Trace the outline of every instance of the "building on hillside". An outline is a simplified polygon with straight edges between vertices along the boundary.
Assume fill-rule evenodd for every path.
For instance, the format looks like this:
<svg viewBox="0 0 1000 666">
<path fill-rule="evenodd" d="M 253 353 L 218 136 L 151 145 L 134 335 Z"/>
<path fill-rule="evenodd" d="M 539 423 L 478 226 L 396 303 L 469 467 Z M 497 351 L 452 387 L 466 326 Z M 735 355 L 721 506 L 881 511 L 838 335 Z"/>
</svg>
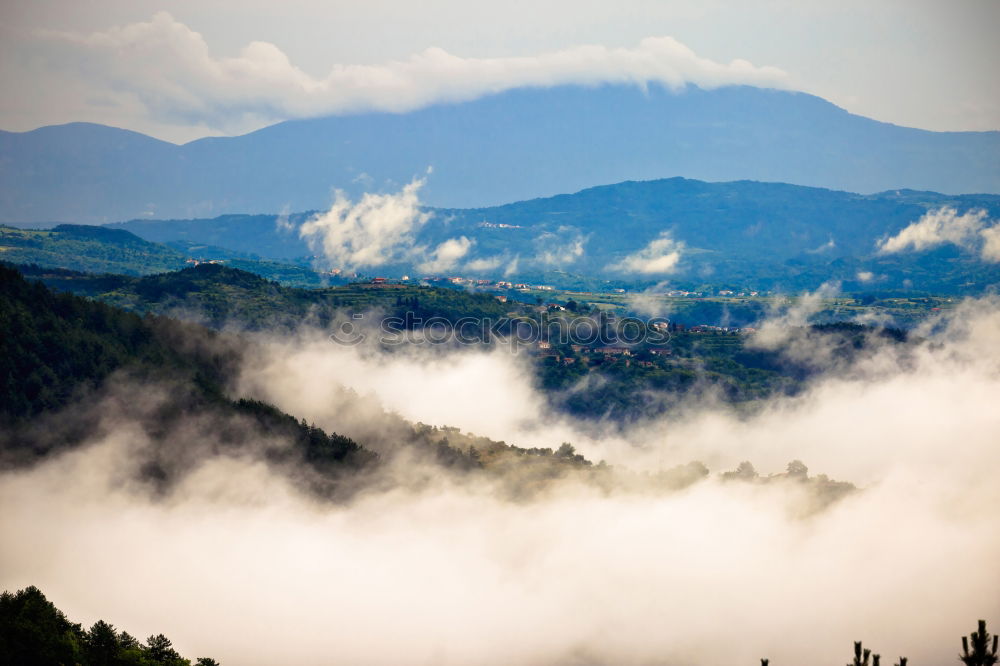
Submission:
<svg viewBox="0 0 1000 666">
<path fill-rule="evenodd" d="M 600 347 L 595 349 L 595 352 L 609 356 L 631 356 L 632 352 L 630 348 L 619 346 L 607 346 L 605 347 Z"/>
</svg>

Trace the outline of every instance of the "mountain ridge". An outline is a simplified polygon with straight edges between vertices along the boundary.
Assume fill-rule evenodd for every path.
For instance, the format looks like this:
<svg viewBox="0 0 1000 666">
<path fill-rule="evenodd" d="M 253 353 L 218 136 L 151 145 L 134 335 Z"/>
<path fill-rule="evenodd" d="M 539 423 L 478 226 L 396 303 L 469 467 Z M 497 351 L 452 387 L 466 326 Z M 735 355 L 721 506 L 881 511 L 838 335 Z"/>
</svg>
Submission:
<svg viewBox="0 0 1000 666">
<path fill-rule="evenodd" d="M 960 214 L 983 209 L 990 220 L 1000 219 L 1000 195 L 950 195 L 912 190 L 897 190 L 871 195 L 787 184 L 744 181 L 713 183 L 677 177 L 650 181 L 630 181 L 487 208 L 457 209 L 424 208 L 430 219 L 413 230 L 412 247 L 434 248 L 454 238 L 468 244 L 467 254 L 437 274 L 585 288 L 633 287 L 666 279 L 681 289 L 789 290 L 814 289 L 833 279 L 852 291 L 912 289 L 950 293 L 978 293 L 1000 282 L 1000 265 L 980 258 L 977 248 L 944 244 L 912 252 L 880 254 L 878 244 L 934 210 L 952 207 Z M 284 215 L 226 215 L 208 219 L 136 220 L 97 227 L 63 225 L 53 230 L 32 232 L 0 226 L 0 248 L 6 261 L 102 272 L 114 269 L 101 261 L 125 261 L 130 273 L 148 273 L 179 267 L 186 257 L 220 261 L 290 284 L 318 286 L 337 279 L 331 269 L 381 276 L 422 275 L 419 256 L 396 253 L 374 266 L 332 265 L 296 232 L 310 216 L 309 212 Z M 653 244 L 665 242 L 680 255 L 671 270 L 655 275 L 615 268 Z M 170 265 L 149 265 L 151 257 L 125 253 L 110 238 L 125 231 L 154 244 Z M 57 245 L 64 238 L 74 244 Z"/>
<path fill-rule="evenodd" d="M 553 195 L 603 183 L 682 176 L 704 180 L 765 180 L 862 192 L 907 188 L 951 192 L 1000 192 L 1000 132 L 935 132 L 899 126 L 854 115 L 822 99 L 805 93 L 735 86 L 706 91 L 692 86 L 675 93 L 661 87 L 606 86 L 511 90 L 466 102 L 433 105 L 407 113 L 378 112 L 286 121 L 237 137 L 206 137 L 179 146 L 133 132 L 85 124 L 52 126 L 25 133 L 0 132 L 0 221 L 29 222 L 60 220 L 90 224 L 145 217 L 203 217 L 242 211 L 308 210 L 328 206 L 334 186 L 356 196 L 365 191 L 391 190 L 434 167 L 421 196 L 429 206 L 466 208 Z"/>
<path fill-rule="evenodd" d="M 817 272 L 810 289 L 823 282 L 823 271 L 842 279 L 883 266 L 901 273 L 913 269 L 922 261 L 959 261 L 971 273 L 993 270 L 947 247 L 934 251 L 895 256 L 876 256 L 877 240 L 896 233 L 934 208 L 953 207 L 960 211 L 982 208 L 994 219 L 1000 218 L 1000 195 L 950 195 L 912 190 L 897 190 L 871 195 L 779 183 L 744 181 L 713 183 L 677 177 L 650 181 L 630 181 L 587 188 L 577 192 L 482 208 L 460 209 L 424 209 L 433 216 L 417 233 L 416 243 L 431 246 L 462 235 L 474 242 L 468 258 L 504 257 L 507 262 L 520 255 L 520 276 L 558 268 L 576 272 L 608 273 L 607 267 L 666 233 L 698 254 L 686 253 L 673 280 L 695 280 L 707 271 L 721 281 L 756 281 L 768 272 L 770 282 L 812 266 Z M 311 248 L 288 227 L 299 227 L 308 217 L 308 212 L 289 215 L 280 229 L 277 215 L 222 216 L 211 220 L 137 220 L 113 225 L 155 242 L 195 241 L 287 261 L 312 254 Z M 563 265 L 531 265 L 530 256 L 557 252 L 579 241 L 582 253 Z M 381 273 L 411 272 L 412 266 L 382 267 Z"/>
</svg>

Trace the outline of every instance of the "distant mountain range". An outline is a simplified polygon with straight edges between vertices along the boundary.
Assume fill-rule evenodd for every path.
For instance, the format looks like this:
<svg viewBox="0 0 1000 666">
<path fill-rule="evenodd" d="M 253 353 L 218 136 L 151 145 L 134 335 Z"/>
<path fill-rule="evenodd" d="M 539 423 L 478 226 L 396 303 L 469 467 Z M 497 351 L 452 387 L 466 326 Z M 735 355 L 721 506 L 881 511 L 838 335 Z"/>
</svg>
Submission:
<svg viewBox="0 0 1000 666">
<path fill-rule="evenodd" d="M 433 246 L 449 238 L 465 237 L 473 241 L 464 269 L 456 266 L 456 274 L 497 277 L 508 271 L 517 277 L 566 285 L 592 286 L 610 280 L 633 284 L 662 278 L 626 274 L 608 269 L 666 233 L 672 240 L 683 244 L 680 262 L 669 280 L 695 288 L 706 283 L 791 289 L 814 288 L 827 280 L 842 280 L 851 289 L 912 288 L 935 291 L 978 291 L 1000 281 L 1000 265 L 984 263 L 975 253 L 947 245 L 919 253 L 882 256 L 876 253 L 878 241 L 899 231 L 933 209 L 948 206 L 960 211 L 984 208 L 991 219 L 1000 219 L 1000 195 L 951 195 L 902 189 L 870 195 L 784 184 L 746 181 L 711 183 L 681 178 L 598 186 L 571 194 L 476 209 L 427 209 L 433 215 L 417 236 L 417 244 Z M 312 251 L 295 230 L 309 215 L 302 213 L 288 216 L 285 225 L 278 226 L 278 215 L 229 215 L 211 219 L 130 221 L 108 227 L 127 230 L 147 240 L 163 243 L 205 244 L 276 261 L 305 262 Z M 413 265 L 375 267 L 366 272 L 395 275 L 415 270 Z M 502 264 L 477 270 L 468 267 L 468 260 L 503 257 Z M 872 273 L 869 283 L 858 282 L 858 273 Z"/>
<path fill-rule="evenodd" d="M 906 190 L 869 195 L 776 183 L 745 181 L 716 183 L 676 178 L 601 186 L 574 193 L 480 209 L 425 209 L 430 218 L 415 234 L 413 246 L 433 248 L 450 239 L 467 239 L 469 252 L 452 266 L 438 270 L 421 269 L 419 255 L 395 263 L 357 268 L 360 275 L 389 277 L 435 275 L 500 279 L 575 288 L 641 287 L 666 279 L 674 287 L 698 291 L 722 288 L 772 290 L 813 289 L 830 280 L 841 281 L 848 291 L 920 290 L 941 293 L 976 293 L 1000 283 L 1000 263 L 984 261 L 974 247 L 938 246 L 919 251 L 885 255 L 877 253 L 879 241 L 899 232 L 931 210 L 949 206 L 960 212 L 983 209 L 991 220 L 1000 219 L 1000 195 L 952 195 Z M 192 262 L 215 260 L 288 285 L 311 286 L 342 283 L 344 279 L 322 272 L 333 267 L 301 238 L 297 230 L 312 214 L 304 212 L 287 215 L 227 215 L 214 218 L 132 221 L 102 226 L 60 225 L 52 229 L 32 230 L 0 225 L 0 261 L 98 273 L 107 272 L 140 275 L 175 270 Z M 621 269 L 622 263 L 664 238 L 679 257 L 672 271 L 651 274 Z"/>
<path fill-rule="evenodd" d="M 655 85 L 642 89 L 630 86 L 568 87 L 514 90 L 468 102 L 438 105 L 407 113 L 369 113 L 285 122 L 240 137 L 203 139 L 179 146 L 133 132 L 80 122 L 21 133 L 0 132 L 0 221 L 102 223 L 141 217 L 187 218 L 325 208 L 334 186 L 352 193 L 393 189 L 434 167 L 421 198 L 431 206 L 476 207 L 567 192 L 603 183 L 680 175 L 714 181 L 745 179 L 783 182 L 869 193 L 898 188 L 949 192 L 1000 192 L 1000 132 L 934 132 L 900 127 L 853 115 L 813 95 L 740 86 L 705 91 L 692 86 L 676 94 Z"/>
</svg>

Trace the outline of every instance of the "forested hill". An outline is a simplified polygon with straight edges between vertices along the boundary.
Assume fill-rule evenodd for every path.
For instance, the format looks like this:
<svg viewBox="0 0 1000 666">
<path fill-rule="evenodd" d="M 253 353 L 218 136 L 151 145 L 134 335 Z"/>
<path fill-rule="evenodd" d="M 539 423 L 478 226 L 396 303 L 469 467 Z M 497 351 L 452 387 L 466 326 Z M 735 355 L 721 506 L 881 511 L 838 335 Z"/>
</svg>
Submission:
<svg viewBox="0 0 1000 666">
<path fill-rule="evenodd" d="M 983 194 L 951 195 L 902 189 L 870 195 L 785 184 L 744 181 L 713 183 L 681 178 L 598 186 L 570 194 L 478 209 L 425 209 L 432 217 L 413 232 L 415 246 L 436 247 L 447 240 L 464 237 L 469 241 L 468 254 L 446 274 L 590 290 L 609 287 L 610 281 L 629 287 L 644 287 L 668 277 L 674 287 L 695 291 L 718 289 L 769 291 L 810 291 L 829 281 L 840 281 L 846 291 L 911 290 L 938 293 L 981 293 L 1000 282 L 1000 263 L 984 260 L 977 245 L 938 243 L 919 250 L 881 255 L 878 244 L 935 210 L 951 208 L 960 213 L 983 210 L 991 224 L 1000 218 L 1000 196 Z M 63 225 L 50 230 L 25 230 L 0 226 L 0 261 L 100 273 L 146 275 L 179 269 L 196 262 L 216 261 L 290 286 L 319 287 L 346 283 L 343 277 L 314 269 L 313 251 L 294 229 L 310 216 L 305 212 L 280 219 L 278 215 L 227 215 L 209 219 L 139 220 L 102 227 Z M 678 252 L 669 274 L 650 274 L 624 266 L 628 257 L 640 257 L 658 242 Z M 418 258 L 356 269 L 363 273 L 397 277 L 418 272 Z"/>
<path fill-rule="evenodd" d="M 16 592 L 3 591 L 0 595 L 0 664 L 7 666 L 52 666 L 61 665 L 92 666 L 199 666 L 219 666 L 219 662 L 209 657 L 198 657 L 194 662 L 181 656 L 173 647 L 172 641 L 162 634 L 153 635 L 141 642 L 124 630 L 119 630 L 104 620 L 97 621 L 88 629 L 68 619 L 38 588 L 28 587 Z"/>
<path fill-rule="evenodd" d="M 0 265 L 0 436 L 0 468 L 34 464 L 52 454 L 106 436 L 114 423 L 127 422 L 137 426 L 150 445 L 137 448 L 139 478 L 162 492 L 203 461 L 219 455 L 253 455 L 292 477 L 307 490 L 335 500 L 376 482 L 395 482 L 380 460 L 403 452 L 410 463 L 421 461 L 458 472 L 480 472 L 501 483 L 514 496 L 533 491 L 570 473 L 584 480 L 610 482 L 611 468 L 591 465 L 568 444 L 541 449 L 526 449 L 445 427 L 413 424 L 344 390 L 341 422 L 351 435 L 329 434 L 252 397 L 231 398 L 227 392 L 252 341 L 162 316 L 137 314 L 69 293 L 55 293 L 39 282 L 29 281 L 13 269 Z M 644 483 L 673 488 L 693 483 L 708 473 L 702 466 L 683 466 L 640 480 Z"/>
<path fill-rule="evenodd" d="M 21 229 L 0 225 L 0 258 L 9 263 L 29 263 L 95 272 L 105 272 L 137 275 L 178 269 L 184 266 L 185 256 L 177 250 L 162 244 L 145 240 L 125 230 L 93 226 L 63 224 L 47 230 Z"/>
<path fill-rule="evenodd" d="M 456 274 L 499 279 L 506 270 L 520 277 L 503 279 L 592 289 L 609 279 L 627 283 L 656 282 L 665 276 L 623 271 L 615 267 L 665 234 L 678 245 L 679 261 L 668 276 L 672 284 L 687 289 L 723 284 L 741 289 L 797 291 L 816 288 L 828 281 L 842 281 L 846 290 L 913 289 L 938 293 L 981 292 L 1000 281 L 1000 264 L 983 261 L 975 249 L 942 244 L 919 251 L 885 255 L 878 253 L 878 241 L 898 233 L 933 209 L 953 208 L 960 213 L 982 209 L 990 220 L 1000 219 L 1000 196 L 987 194 L 950 195 L 927 191 L 895 190 L 869 195 L 773 182 L 706 182 L 681 177 L 647 181 L 631 181 L 589 188 L 574 193 L 475 209 L 426 209 L 432 218 L 416 232 L 416 244 L 433 247 L 450 238 L 465 237 L 472 241 L 465 265 L 455 267 Z M 154 242 L 202 242 L 286 262 L 310 252 L 305 241 L 287 227 L 300 225 L 309 215 L 288 215 L 286 226 L 277 226 L 278 215 L 229 215 L 208 219 L 136 220 L 114 225 Z M 379 272 L 390 275 L 413 274 L 413 265 L 379 266 Z M 470 261 L 478 259 L 489 269 L 473 270 Z M 871 283 L 859 281 L 858 275 L 871 274 Z"/>
<path fill-rule="evenodd" d="M 221 450 L 238 450 L 245 440 L 287 442 L 265 452 L 275 462 L 290 465 L 306 463 L 326 473 L 360 469 L 374 462 L 376 456 L 345 436 L 329 435 L 261 402 L 226 397 L 226 389 L 240 363 L 240 340 L 164 317 L 142 316 L 71 294 L 56 294 L 40 283 L 26 281 L 17 271 L 0 265 L 0 421 L 0 464 L 26 464 L 57 449 L 73 445 L 104 432 L 104 412 L 139 409 L 131 390 L 156 396 L 157 387 L 170 387 L 140 413 L 131 414 L 143 425 L 147 437 L 159 444 L 143 473 L 153 482 L 168 482 L 190 462 L 170 447 L 181 445 L 176 431 L 201 419 L 213 430 L 208 446 Z M 116 408 L 98 401 L 120 398 Z M 89 405 L 87 409 L 66 410 L 78 405 Z"/>
<path fill-rule="evenodd" d="M 454 289 L 420 286 L 357 284 L 316 289 L 285 287 L 254 274 L 218 264 L 201 264 L 178 271 L 142 277 L 103 274 L 99 275 L 29 266 L 18 267 L 28 276 L 42 281 L 53 288 L 91 297 L 116 306 L 142 313 L 172 314 L 218 328 L 227 325 L 253 329 L 294 328 L 308 321 L 325 326 L 340 312 L 369 312 L 380 311 L 386 315 L 403 317 L 405 313 L 425 320 L 436 316 L 453 322 L 463 317 L 499 319 L 515 306 L 501 303 L 491 294 L 473 294 Z"/>
<path fill-rule="evenodd" d="M 302 264 L 290 264 L 264 260 L 241 252 L 181 239 L 161 243 L 144 239 L 124 229 L 98 226 L 64 224 L 48 229 L 23 229 L 0 225 L 0 261 L 12 264 L 34 264 L 45 267 L 99 273 L 110 273 L 139 276 L 181 269 L 193 263 L 223 260 L 229 265 L 287 284 L 317 286 L 342 282 L 335 277 L 321 274 Z"/>
</svg>

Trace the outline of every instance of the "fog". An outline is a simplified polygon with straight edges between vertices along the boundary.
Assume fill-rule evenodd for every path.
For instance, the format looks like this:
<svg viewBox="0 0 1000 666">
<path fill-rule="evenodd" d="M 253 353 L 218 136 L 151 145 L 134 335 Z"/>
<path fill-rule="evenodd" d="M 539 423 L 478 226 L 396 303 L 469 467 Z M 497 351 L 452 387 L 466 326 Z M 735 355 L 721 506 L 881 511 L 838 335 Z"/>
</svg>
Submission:
<svg viewBox="0 0 1000 666">
<path fill-rule="evenodd" d="M 639 470 L 662 469 L 697 459 L 713 470 L 710 478 L 679 491 L 643 492 L 565 481 L 530 499 L 510 500 L 491 482 L 436 472 L 438 483 L 379 487 L 343 503 L 322 502 L 251 456 L 208 458 L 164 497 L 128 480 L 142 436 L 123 419 L 105 437 L 29 470 L 0 476 L 0 588 L 39 586 L 69 617 L 87 625 L 101 617 L 139 637 L 163 631 L 183 655 L 211 655 L 225 664 L 755 664 L 765 655 L 775 664 L 844 664 L 859 639 L 889 662 L 905 654 L 913 665 L 955 663 L 961 634 L 972 631 L 978 618 L 1000 623 L 1000 337 L 1000 301 L 988 298 L 966 303 L 916 332 L 913 345 L 878 345 L 851 365 L 836 364 L 818 341 L 793 328 L 765 340 L 799 355 L 811 345 L 828 372 L 800 396 L 773 400 L 748 417 L 703 396 L 665 417 L 622 429 L 553 415 L 532 383 L 527 359 L 505 350 L 408 348 L 383 354 L 372 345 L 338 346 L 320 331 L 257 341 L 234 392 L 273 401 L 284 410 L 364 441 L 380 430 L 382 408 L 425 424 L 448 425 L 522 446 L 552 446 L 568 440 L 589 458 Z M 800 511 L 809 499 L 800 483 L 723 483 L 717 475 L 748 459 L 763 473 L 778 472 L 793 458 L 804 461 L 813 473 L 853 482 L 862 489 L 818 512 Z"/>
</svg>

